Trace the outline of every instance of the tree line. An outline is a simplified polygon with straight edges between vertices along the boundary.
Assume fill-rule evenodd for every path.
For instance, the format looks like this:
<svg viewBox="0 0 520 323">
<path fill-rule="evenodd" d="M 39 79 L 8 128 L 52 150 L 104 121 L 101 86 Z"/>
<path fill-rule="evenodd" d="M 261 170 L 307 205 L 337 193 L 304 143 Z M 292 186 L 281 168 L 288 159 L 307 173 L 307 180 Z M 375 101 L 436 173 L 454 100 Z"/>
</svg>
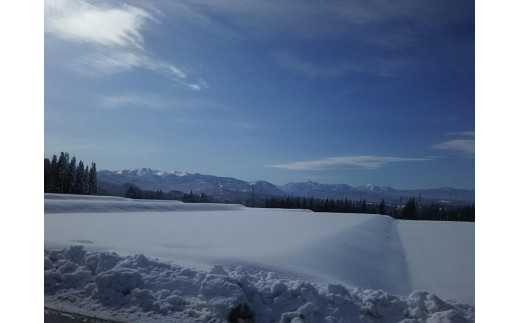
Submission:
<svg viewBox="0 0 520 323">
<path fill-rule="evenodd" d="M 197 194 L 192 191 L 189 194 L 178 191 L 163 192 L 162 190 L 153 191 L 140 189 L 138 186 L 131 184 L 125 184 L 125 186 L 129 186 L 123 196 L 124 198 L 139 199 L 164 200 L 179 200 L 188 203 L 211 203 L 218 202 L 211 197 L 211 196 L 204 193 Z"/>
<path fill-rule="evenodd" d="M 98 195 L 111 196 L 119 196 L 132 199 L 161 200 L 177 200 L 189 203 L 220 203 L 210 195 L 206 194 L 203 192 L 199 194 L 192 191 L 188 194 L 181 191 L 174 190 L 167 192 L 160 190 L 150 190 L 142 189 L 136 185 L 131 183 L 117 184 L 109 184 L 103 183 L 98 188 Z"/>
<path fill-rule="evenodd" d="M 475 222 L 475 205 L 442 205 L 438 203 L 420 204 L 414 198 L 410 198 L 406 204 L 402 209 L 400 213 L 396 213 L 398 218 L 410 220 L 429 220 L 452 221 L 456 221 Z"/>
<path fill-rule="evenodd" d="M 97 176 L 96 165 L 93 161 L 89 166 L 85 166 L 81 159 L 78 163 L 74 155 L 71 159 L 67 152 L 61 152 L 59 156 L 53 155 L 51 159 L 44 158 L 44 193 L 51 193 L 74 194 L 93 195 L 97 194 Z"/>
<path fill-rule="evenodd" d="M 361 200 L 337 199 L 302 198 L 300 197 L 287 196 L 285 197 L 273 197 L 264 199 L 248 200 L 244 205 L 252 207 L 295 209 L 308 209 L 317 212 L 352 213 L 382 214 L 391 216 L 397 219 L 414 220 L 466 221 L 469 222 L 475 222 L 475 204 L 462 206 L 458 205 L 442 205 L 438 203 L 420 204 L 412 196 L 405 205 L 391 204 L 387 204 L 384 199 L 379 203 L 367 203 L 365 199 Z"/>
</svg>

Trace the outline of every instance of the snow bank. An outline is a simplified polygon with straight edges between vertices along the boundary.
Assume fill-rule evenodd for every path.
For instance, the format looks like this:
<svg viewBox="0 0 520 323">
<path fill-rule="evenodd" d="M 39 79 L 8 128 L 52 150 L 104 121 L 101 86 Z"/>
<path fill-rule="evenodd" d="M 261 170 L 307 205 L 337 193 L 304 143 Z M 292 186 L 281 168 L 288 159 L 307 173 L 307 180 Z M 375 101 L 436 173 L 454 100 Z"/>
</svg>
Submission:
<svg viewBox="0 0 520 323">
<path fill-rule="evenodd" d="M 251 272 L 241 267 L 227 268 L 216 265 L 207 271 L 193 269 L 139 255 L 123 257 L 113 253 L 87 251 L 83 246 L 72 246 L 65 249 L 44 249 L 45 283 L 45 305 L 51 308 L 66 310 L 80 314 L 124 321 L 140 321 L 161 322 L 165 321 L 210 322 L 220 322 L 228 320 L 249 319 L 258 322 L 346 322 L 354 321 L 373 322 L 474 322 L 474 306 L 444 301 L 427 292 L 414 291 L 408 296 L 395 296 L 379 290 L 350 289 L 338 284 L 319 285 L 297 280 L 280 279 L 275 273 L 263 271 Z"/>
<path fill-rule="evenodd" d="M 61 194 L 51 194 L 47 193 L 45 196 L 45 206 L 44 211 L 46 214 L 65 213 L 96 213 L 119 212 L 141 212 L 188 211 L 230 211 L 243 209 L 243 206 L 234 204 L 200 203 L 184 203 L 180 201 L 146 200 L 136 200 L 117 197 L 71 195 Z"/>
<path fill-rule="evenodd" d="M 419 221 L 398 221 L 398 231 L 406 254 L 407 264 L 411 274 L 411 282 L 415 289 L 426 289 L 431 292 L 464 302 L 474 304 L 475 300 L 475 232 L 473 223 L 455 222 Z"/>
<path fill-rule="evenodd" d="M 259 209 L 230 205 L 216 205 L 232 208 L 228 210 L 199 210 L 200 205 L 166 201 L 138 201 L 116 198 L 81 196 L 45 196 L 46 209 L 56 208 L 56 203 L 69 202 L 71 211 L 67 213 L 45 213 L 45 248 L 62 248 L 80 243 L 92 251 L 113 251 L 124 257 L 138 253 L 166 261 L 171 260 L 180 265 L 207 271 L 215 264 L 231 268 L 241 266 L 251 272 L 268 271 L 276 272 L 282 278 L 323 284 L 332 283 L 354 288 L 382 290 L 394 295 L 408 295 L 415 290 L 425 290 L 434 293 L 443 299 L 450 299 L 460 302 L 474 304 L 474 223 L 464 223 L 420 221 L 398 221 L 387 216 L 363 214 L 314 213 L 302 210 Z M 138 211 L 147 207 L 153 210 L 144 212 L 121 212 L 122 208 L 106 207 L 110 203 L 121 203 L 127 210 L 133 204 Z M 162 206 L 172 207 L 171 211 L 158 213 Z M 96 208 L 105 211 L 85 213 Z M 84 200 L 88 207 L 81 207 Z"/>
</svg>

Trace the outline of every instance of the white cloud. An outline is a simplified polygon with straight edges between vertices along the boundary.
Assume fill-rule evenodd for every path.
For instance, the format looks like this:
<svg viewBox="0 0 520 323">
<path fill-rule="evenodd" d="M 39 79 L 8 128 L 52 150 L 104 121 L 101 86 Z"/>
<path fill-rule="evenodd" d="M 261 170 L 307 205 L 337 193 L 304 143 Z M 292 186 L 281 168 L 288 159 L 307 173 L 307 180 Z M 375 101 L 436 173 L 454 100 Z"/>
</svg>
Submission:
<svg viewBox="0 0 520 323">
<path fill-rule="evenodd" d="M 64 39 L 73 41 L 93 43 L 101 45 L 110 46 L 129 47 L 133 46 L 142 48 L 143 38 L 141 30 L 147 20 L 154 18 L 142 9 L 126 5 L 119 8 L 108 8 L 95 6 L 85 2 L 79 1 L 75 2 L 65 1 L 55 2 L 57 1 L 46 1 L 46 18 L 45 27 L 46 31 Z"/>
<path fill-rule="evenodd" d="M 206 111 L 219 111 L 221 112 L 230 110 L 227 107 L 213 101 L 199 98 L 181 98 L 177 97 L 173 98 L 168 98 L 150 93 L 119 93 L 121 94 L 101 95 L 98 97 L 97 104 L 99 107 L 109 109 L 119 109 L 132 107 L 134 108 L 157 109 L 192 110 Z"/>
<path fill-rule="evenodd" d="M 125 95 L 116 95 L 100 96 L 98 100 L 98 105 L 105 108 L 137 107 L 144 108 L 160 109 L 165 107 L 165 102 L 157 96 L 151 95 L 123 94 Z"/>
<path fill-rule="evenodd" d="M 281 50 L 272 52 L 271 55 L 279 66 L 297 73 L 313 78 L 331 78 L 340 77 L 354 73 L 366 73 L 384 77 L 389 77 L 410 70 L 412 64 L 411 59 L 405 60 L 394 58 L 386 58 L 362 57 L 364 58 L 357 57 L 350 60 L 346 58 L 329 61 L 319 61 L 307 60 L 286 51 Z"/>
<path fill-rule="evenodd" d="M 296 170 L 318 170 L 341 169 L 374 169 L 379 168 L 383 165 L 389 163 L 401 162 L 424 161 L 432 160 L 429 158 L 416 158 L 396 157 L 374 156 L 338 156 L 340 157 L 335 157 L 312 161 L 294 162 L 285 164 L 273 165 L 275 167 Z"/>
<path fill-rule="evenodd" d="M 100 76 L 129 71 L 134 69 L 141 68 L 155 72 L 193 90 L 198 90 L 209 87 L 203 80 L 190 81 L 187 73 L 177 66 L 163 60 L 155 58 L 148 53 L 145 47 L 143 31 L 149 23 L 158 21 L 157 14 L 131 5 L 112 6 L 104 5 L 95 5 L 82 1 L 60 0 L 46 0 L 45 5 L 45 32 L 67 42 L 73 42 L 86 45 L 81 49 L 85 54 L 74 59 L 72 69 L 93 76 Z"/>
<path fill-rule="evenodd" d="M 281 66 L 290 70 L 300 73 L 309 77 L 322 77 L 324 78 L 341 76 L 343 74 L 356 69 L 346 64 L 323 65 L 319 65 L 315 63 L 301 59 L 301 58 L 286 52 L 281 51 L 272 53 L 272 55 L 277 63 Z"/>
<path fill-rule="evenodd" d="M 179 81 L 187 77 L 186 73 L 177 67 L 165 61 L 151 59 L 150 57 L 141 53 L 128 51 L 113 51 L 103 52 L 99 51 L 76 59 L 77 64 L 76 69 L 82 72 L 96 76 L 127 71 L 136 68 L 144 68 L 155 72 Z"/>
<path fill-rule="evenodd" d="M 455 135 L 462 136 L 475 137 L 475 132 L 473 131 L 465 131 L 463 132 L 454 132 L 446 133 L 446 135 Z"/>
<path fill-rule="evenodd" d="M 475 139 L 457 139 L 455 140 L 451 140 L 440 143 L 433 146 L 434 149 L 451 151 L 456 153 L 460 153 L 466 156 L 466 157 L 470 157 L 474 158 L 475 152 Z"/>
<path fill-rule="evenodd" d="M 475 156 L 475 131 L 466 131 L 462 132 L 454 132 L 446 133 L 446 135 L 452 136 L 456 136 L 467 137 L 463 139 L 455 139 L 446 141 L 433 145 L 432 148 L 439 150 L 451 151 L 452 152 L 464 155 L 465 157 L 474 158 Z M 465 139 L 468 137 L 472 137 L 472 139 Z"/>
</svg>

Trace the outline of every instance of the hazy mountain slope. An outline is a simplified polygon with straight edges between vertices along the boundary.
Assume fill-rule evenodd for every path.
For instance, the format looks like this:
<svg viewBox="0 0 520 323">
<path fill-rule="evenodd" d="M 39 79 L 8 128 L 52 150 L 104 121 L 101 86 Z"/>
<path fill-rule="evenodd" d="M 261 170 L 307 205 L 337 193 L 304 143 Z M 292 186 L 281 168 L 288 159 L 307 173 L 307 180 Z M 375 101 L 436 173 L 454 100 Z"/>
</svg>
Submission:
<svg viewBox="0 0 520 323">
<path fill-rule="evenodd" d="M 214 198 L 221 200 L 230 200 L 249 199 L 252 195 L 254 186 L 255 196 L 259 197 L 268 196 L 285 195 L 285 193 L 274 185 L 264 181 L 248 182 L 228 177 L 221 177 L 196 173 L 194 174 L 178 172 L 165 172 L 143 168 L 141 169 L 114 171 L 103 170 L 98 172 L 98 182 L 102 185 L 106 185 L 110 183 L 116 184 L 131 183 L 136 185 L 142 189 L 151 190 L 161 190 L 167 192 L 174 190 L 185 192 L 204 193 L 210 195 Z"/>
<path fill-rule="evenodd" d="M 365 199 L 369 202 L 379 202 L 383 199 L 390 203 L 405 203 L 410 197 L 414 197 L 427 203 L 440 201 L 454 203 L 462 203 L 475 202 L 475 191 L 445 187 L 434 189 L 400 190 L 391 187 L 369 184 L 362 186 L 353 187 L 346 184 L 323 184 L 315 182 L 293 182 L 280 186 L 264 181 L 248 182 L 233 178 L 199 174 L 193 174 L 175 171 L 171 172 L 158 171 L 147 168 L 139 169 L 112 171 L 104 170 L 98 172 L 98 181 L 101 186 L 129 183 L 136 185 L 142 189 L 155 191 L 160 190 L 167 192 L 174 190 L 184 192 L 205 193 L 218 200 L 231 201 L 245 200 L 253 197 L 253 192 L 255 198 L 282 196 L 290 196 L 341 199 L 348 198 L 352 200 L 358 200 Z"/>
</svg>

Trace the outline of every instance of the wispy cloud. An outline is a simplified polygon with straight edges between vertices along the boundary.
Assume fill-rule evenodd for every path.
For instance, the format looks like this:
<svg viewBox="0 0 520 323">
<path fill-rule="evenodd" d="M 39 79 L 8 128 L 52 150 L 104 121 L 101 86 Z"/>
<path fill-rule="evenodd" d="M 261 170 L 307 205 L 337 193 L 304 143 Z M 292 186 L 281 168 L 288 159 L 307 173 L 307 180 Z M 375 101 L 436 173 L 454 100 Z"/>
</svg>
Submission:
<svg viewBox="0 0 520 323">
<path fill-rule="evenodd" d="M 359 70 L 358 68 L 342 62 L 334 64 L 325 64 L 319 65 L 313 62 L 305 60 L 297 56 L 284 51 L 278 51 L 271 54 L 279 65 L 285 68 L 309 77 L 321 77 L 326 78 L 333 77 L 337 77 L 349 72 Z"/>
<path fill-rule="evenodd" d="M 182 12 L 181 19 L 186 19 L 204 26 L 212 32 L 216 30 L 234 31 L 233 39 L 245 39 L 249 42 L 259 41 L 264 42 L 282 36 L 298 40 L 303 44 L 318 41 L 314 54 L 320 53 L 327 54 L 325 43 L 332 40 L 342 44 L 350 44 L 337 50 L 342 51 L 341 59 L 319 61 L 314 57 L 298 56 L 301 52 L 285 53 L 277 53 L 273 55 L 277 64 L 310 77 L 336 77 L 355 72 L 363 72 L 382 77 L 416 73 L 422 75 L 422 69 L 437 70 L 442 67 L 439 58 L 449 57 L 453 55 L 467 57 L 473 54 L 475 44 L 471 41 L 464 44 L 458 39 L 434 39 L 439 30 L 471 25 L 474 21 L 474 15 L 465 2 L 455 3 L 444 0 L 428 2 L 420 2 L 407 0 L 387 1 L 304 1 L 298 0 L 276 1 L 265 1 L 245 0 L 240 2 L 229 0 L 195 0 L 187 2 L 183 2 L 183 6 L 169 4 L 175 11 Z M 473 71 L 473 66 L 470 61 L 467 66 L 459 64 L 456 69 Z M 432 56 L 432 51 L 438 54 Z M 464 49 L 462 54 L 460 48 Z"/>
<path fill-rule="evenodd" d="M 155 19 L 149 13 L 142 9 L 126 5 L 119 8 L 113 8 L 96 6 L 83 1 L 45 1 L 46 13 L 46 22 L 45 27 L 46 31 L 64 39 L 77 42 L 87 42 L 106 46 L 129 47 L 137 47 L 142 48 L 143 40 L 141 30 L 147 21 Z"/>
<path fill-rule="evenodd" d="M 266 1 L 246 0 L 238 2 L 231 0 L 195 0 L 189 2 L 196 9 L 202 12 L 215 12 L 221 15 L 235 16 L 239 25 L 263 25 L 259 32 L 263 32 L 275 25 L 287 32 L 293 32 L 305 37 L 316 37 L 321 38 L 333 35 L 342 36 L 351 32 L 356 32 L 355 27 L 360 25 L 375 24 L 381 25 L 387 22 L 393 22 L 397 20 L 413 22 L 417 28 L 437 28 L 450 23 L 471 20 L 472 15 L 463 4 L 442 1 L 420 3 L 408 0 L 387 2 L 383 1 L 325 1 L 321 2 L 296 0 L 278 1 Z M 449 3 L 451 10 L 447 11 L 445 6 Z M 350 25 L 352 28 L 343 28 Z"/>
<path fill-rule="evenodd" d="M 138 68 L 143 68 L 155 72 L 191 89 L 199 90 L 208 86 L 203 80 L 193 81 L 184 70 L 173 64 L 154 57 L 146 51 L 143 30 L 151 23 L 157 23 L 159 19 L 156 14 L 134 6 L 124 5 L 117 7 L 104 4 L 95 5 L 84 1 L 76 1 L 66 0 L 58 1 L 46 0 L 45 5 L 45 32 L 65 41 L 82 44 L 84 54 L 75 58 L 73 68 L 77 71 L 94 76 L 101 76 L 128 71 Z"/>
<path fill-rule="evenodd" d="M 102 95 L 98 96 L 97 105 L 102 108 L 111 109 L 139 108 L 146 109 L 168 109 L 192 111 L 194 110 L 209 111 L 217 111 L 219 112 L 231 110 L 226 106 L 211 100 L 191 97 L 192 98 L 167 97 L 161 96 L 151 93 L 122 93 L 120 94 Z"/>
<path fill-rule="evenodd" d="M 133 107 L 152 109 L 160 109 L 165 108 L 166 102 L 162 99 L 154 95 L 144 94 L 139 95 L 137 94 L 124 94 L 122 95 L 107 95 L 99 96 L 98 101 L 98 105 L 101 107 L 111 109 Z"/>
<path fill-rule="evenodd" d="M 292 162 L 291 163 L 274 165 L 272 167 L 296 170 L 319 170 L 342 169 L 376 169 L 388 163 L 424 161 L 432 160 L 429 158 L 416 158 L 396 157 L 374 156 L 340 156 L 338 157 L 334 157 L 312 161 Z"/>
<path fill-rule="evenodd" d="M 475 132 L 473 131 L 465 131 L 463 132 L 454 132 L 446 133 L 446 135 L 453 135 L 462 136 L 475 137 Z"/>
<path fill-rule="evenodd" d="M 443 150 L 448 151 L 459 154 L 469 158 L 475 158 L 475 131 L 466 131 L 464 132 L 452 132 L 445 134 L 448 135 L 453 136 L 453 135 L 465 137 L 474 137 L 471 139 L 455 139 L 446 141 L 433 145 L 432 148 L 439 150 Z"/>
<path fill-rule="evenodd" d="M 306 59 L 283 50 L 271 52 L 271 55 L 279 66 L 311 78 L 333 78 L 356 73 L 366 73 L 383 77 L 389 77 L 405 71 L 410 70 L 412 64 L 410 60 L 406 61 L 399 59 L 387 57 L 383 59 L 371 57 L 352 57 L 350 60 L 346 59 L 338 59 L 330 61 L 319 61 Z"/>
<path fill-rule="evenodd" d="M 467 157 L 471 157 L 474 158 L 475 152 L 475 140 L 458 139 L 456 140 L 451 140 L 440 143 L 433 146 L 434 149 L 451 151 L 457 153 L 463 154 Z"/>
<path fill-rule="evenodd" d="M 164 76 L 178 84 L 182 85 L 194 90 L 200 90 L 208 87 L 207 83 L 202 80 L 196 81 L 190 80 L 184 71 L 177 67 L 165 61 L 154 59 L 143 53 L 128 51 L 110 50 L 112 51 L 99 51 L 74 59 L 75 63 L 73 67 L 76 71 L 96 77 L 128 71 L 137 68 L 144 68 Z"/>
</svg>

